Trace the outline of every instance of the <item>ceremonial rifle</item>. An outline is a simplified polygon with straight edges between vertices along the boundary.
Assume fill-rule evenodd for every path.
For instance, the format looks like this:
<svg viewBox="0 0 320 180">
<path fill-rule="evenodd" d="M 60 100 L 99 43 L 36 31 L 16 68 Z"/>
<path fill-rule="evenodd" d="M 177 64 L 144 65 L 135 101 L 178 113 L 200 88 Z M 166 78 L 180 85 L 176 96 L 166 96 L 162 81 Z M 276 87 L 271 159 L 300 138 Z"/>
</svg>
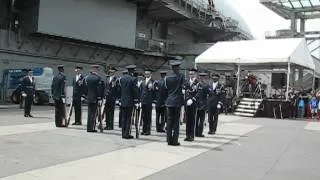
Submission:
<svg viewBox="0 0 320 180">
<path fill-rule="evenodd" d="M 140 111 L 141 110 L 140 106 L 138 107 L 136 107 L 135 110 L 136 111 L 135 114 L 135 122 L 136 136 L 137 140 L 139 137 L 140 131 L 139 129 L 141 120 Z"/>
<path fill-rule="evenodd" d="M 68 127 L 69 125 L 72 114 L 74 103 L 73 105 L 73 100 L 71 97 L 71 103 L 69 108 L 68 113 L 65 119 L 65 126 Z"/>
<path fill-rule="evenodd" d="M 104 107 L 104 103 L 102 101 L 98 101 L 97 113 L 98 123 L 99 121 L 98 129 L 99 129 L 101 133 L 103 133 L 103 129 L 102 118 L 102 113 L 101 115 L 102 110 Z"/>
</svg>

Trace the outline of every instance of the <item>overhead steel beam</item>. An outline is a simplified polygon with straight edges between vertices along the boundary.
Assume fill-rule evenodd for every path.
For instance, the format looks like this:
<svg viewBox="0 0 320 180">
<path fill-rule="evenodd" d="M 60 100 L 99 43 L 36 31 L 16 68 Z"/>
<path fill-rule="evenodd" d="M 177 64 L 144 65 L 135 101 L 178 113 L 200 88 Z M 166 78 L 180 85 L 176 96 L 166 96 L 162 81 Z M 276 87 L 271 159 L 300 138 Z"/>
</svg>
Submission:
<svg viewBox="0 0 320 180">
<path fill-rule="evenodd" d="M 296 8 L 291 11 L 298 13 L 301 12 L 311 12 L 320 11 L 320 5 L 315 6 L 311 7 Z"/>
<path fill-rule="evenodd" d="M 299 14 L 297 16 L 298 18 L 309 19 L 316 19 L 320 18 L 320 13 L 316 13 L 316 14 L 309 15 Z"/>
<path fill-rule="evenodd" d="M 320 48 L 320 46 L 317 46 L 317 47 L 310 51 L 310 53 L 312 53 L 318 49 Z"/>
<path fill-rule="evenodd" d="M 307 37 L 304 39 L 309 40 L 319 40 L 320 38 L 320 37 Z"/>
<path fill-rule="evenodd" d="M 310 40 L 307 44 L 307 45 L 311 45 L 312 43 L 316 41 L 317 40 Z"/>
<path fill-rule="evenodd" d="M 318 13 L 310 15 L 306 15 L 303 13 L 310 12 L 316 12 L 320 11 L 320 5 L 315 6 L 310 2 L 311 7 L 292 8 L 279 4 L 275 3 L 274 1 L 264 0 L 260 0 L 261 5 L 262 4 L 279 15 L 286 19 L 290 19 L 292 13 L 296 14 L 297 19 L 302 19 L 300 18 L 307 19 L 313 19 L 320 18 L 320 13 Z M 289 3 L 291 2 L 290 0 Z M 281 2 L 280 0 L 279 2 Z"/>
</svg>

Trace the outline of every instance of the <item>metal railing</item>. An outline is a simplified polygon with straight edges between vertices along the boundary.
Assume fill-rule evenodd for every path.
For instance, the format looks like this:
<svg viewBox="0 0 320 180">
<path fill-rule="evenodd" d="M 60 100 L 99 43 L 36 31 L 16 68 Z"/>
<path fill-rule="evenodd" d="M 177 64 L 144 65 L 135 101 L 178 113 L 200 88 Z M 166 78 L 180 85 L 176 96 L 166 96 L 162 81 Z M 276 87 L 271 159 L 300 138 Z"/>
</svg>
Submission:
<svg viewBox="0 0 320 180">
<path fill-rule="evenodd" d="M 237 32 L 241 34 L 248 39 L 253 39 L 253 36 L 246 32 L 242 29 L 239 26 L 239 22 L 236 20 L 229 17 L 224 16 L 221 12 L 215 9 L 203 0 L 178 0 L 180 7 L 192 15 L 206 22 L 211 21 L 209 24 L 205 24 L 208 26 L 219 29 L 224 29 L 228 31 L 235 32 Z M 220 20 L 221 18 L 222 22 L 216 21 L 217 16 Z M 191 10 L 190 7 L 188 10 L 188 6 L 192 6 Z M 198 11 L 194 11 L 193 8 L 197 10 Z"/>
<path fill-rule="evenodd" d="M 138 38 L 137 36 L 136 41 L 136 49 L 142 50 L 150 52 L 166 53 L 167 43 L 165 40 L 154 39 L 152 39 Z"/>
</svg>

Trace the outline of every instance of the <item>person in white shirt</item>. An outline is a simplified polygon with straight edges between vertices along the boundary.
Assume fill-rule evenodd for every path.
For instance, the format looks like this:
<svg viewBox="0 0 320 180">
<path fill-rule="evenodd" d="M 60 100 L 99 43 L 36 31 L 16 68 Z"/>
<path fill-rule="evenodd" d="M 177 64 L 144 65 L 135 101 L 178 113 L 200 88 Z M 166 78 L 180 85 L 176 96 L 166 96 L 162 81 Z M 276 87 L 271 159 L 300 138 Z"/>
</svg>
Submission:
<svg viewBox="0 0 320 180">
<path fill-rule="evenodd" d="M 194 141 L 195 131 L 195 127 L 196 109 L 196 105 L 197 103 L 196 98 L 198 86 L 197 73 L 198 72 L 197 69 L 193 69 L 195 68 L 189 70 L 189 76 L 190 78 L 188 84 L 185 85 L 185 108 L 186 128 L 186 136 L 185 141 Z"/>
<path fill-rule="evenodd" d="M 151 134 L 152 110 L 152 103 L 154 103 L 156 96 L 154 86 L 154 81 L 152 78 L 152 70 L 148 69 L 146 69 L 144 75 L 145 73 L 145 79 L 142 83 L 140 87 L 141 96 L 140 99 L 142 111 L 143 131 L 141 134 L 144 135 L 149 135 Z"/>
<path fill-rule="evenodd" d="M 214 74 L 212 77 L 212 81 L 210 84 L 208 102 L 208 111 L 209 133 L 207 134 L 215 134 L 216 132 L 218 121 L 218 116 L 222 106 L 225 101 L 225 91 L 223 85 L 220 84 L 219 81 L 220 76 L 218 74 Z"/>
<path fill-rule="evenodd" d="M 115 74 L 117 70 L 115 67 L 113 67 L 109 69 L 108 73 L 109 77 L 106 79 L 105 98 L 105 109 L 102 111 L 105 112 L 106 121 L 106 125 L 105 130 L 113 130 L 114 128 L 114 115 L 115 107 L 118 95 L 117 89 L 118 89 L 117 79 L 118 79 Z"/>
<path fill-rule="evenodd" d="M 81 71 L 83 68 L 79 66 L 76 66 L 75 69 L 76 75 L 74 79 L 73 80 L 73 104 L 75 112 L 75 122 L 71 125 L 82 125 L 82 105 L 81 100 L 84 93 L 84 85 L 83 80 L 84 82 L 84 77 L 81 73 Z"/>
</svg>

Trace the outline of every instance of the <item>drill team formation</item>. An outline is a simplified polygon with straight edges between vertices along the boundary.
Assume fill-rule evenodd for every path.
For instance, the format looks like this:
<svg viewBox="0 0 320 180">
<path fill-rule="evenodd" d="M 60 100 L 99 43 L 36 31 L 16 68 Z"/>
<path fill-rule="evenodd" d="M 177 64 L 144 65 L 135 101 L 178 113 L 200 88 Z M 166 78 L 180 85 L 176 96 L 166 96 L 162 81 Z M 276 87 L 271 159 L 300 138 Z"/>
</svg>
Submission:
<svg viewBox="0 0 320 180">
<path fill-rule="evenodd" d="M 127 139 L 133 139 L 131 132 L 133 125 L 138 139 L 140 134 L 146 136 L 151 135 L 152 119 L 152 111 L 154 106 L 156 113 L 156 131 L 159 133 L 166 133 L 168 145 L 177 146 L 181 145 L 178 141 L 180 128 L 182 121 L 186 123 L 186 134 L 185 141 L 194 141 L 195 137 L 205 137 L 203 130 L 206 114 L 208 115 L 209 129 L 208 134 L 215 134 L 217 127 L 219 114 L 226 99 L 226 93 L 223 85 L 219 83 L 219 75 L 208 72 L 199 72 L 196 68 L 189 69 L 189 80 L 179 71 L 182 61 L 178 60 L 170 60 L 171 72 L 163 71 L 159 71 L 160 79 L 156 80 L 152 78 L 153 69 L 144 69 L 144 74 L 140 74 L 136 72 L 136 65 L 128 65 L 119 78 L 115 75 L 118 70 L 113 67 L 108 69 L 107 78 L 102 78 L 99 74 L 100 69 L 99 65 L 92 65 L 89 75 L 85 76 L 81 73 L 82 67 L 78 66 L 75 67 L 76 76 L 72 78 L 73 91 L 72 100 L 67 112 L 66 107 L 66 77 L 64 74 L 64 65 L 57 65 L 58 72 L 53 79 L 51 88 L 55 109 L 55 123 L 56 127 L 68 127 L 74 109 L 75 122 L 71 125 L 82 125 L 82 104 L 85 100 L 88 107 L 87 128 L 87 132 L 94 133 L 100 131 L 114 129 L 115 107 L 119 105 L 119 126 L 122 130 L 122 138 Z M 32 91 L 34 84 L 32 77 L 32 69 L 24 79 L 22 85 L 26 97 L 32 97 Z M 25 106 L 24 117 L 34 117 L 30 114 L 31 106 L 30 98 L 25 98 Z"/>
</svg>

